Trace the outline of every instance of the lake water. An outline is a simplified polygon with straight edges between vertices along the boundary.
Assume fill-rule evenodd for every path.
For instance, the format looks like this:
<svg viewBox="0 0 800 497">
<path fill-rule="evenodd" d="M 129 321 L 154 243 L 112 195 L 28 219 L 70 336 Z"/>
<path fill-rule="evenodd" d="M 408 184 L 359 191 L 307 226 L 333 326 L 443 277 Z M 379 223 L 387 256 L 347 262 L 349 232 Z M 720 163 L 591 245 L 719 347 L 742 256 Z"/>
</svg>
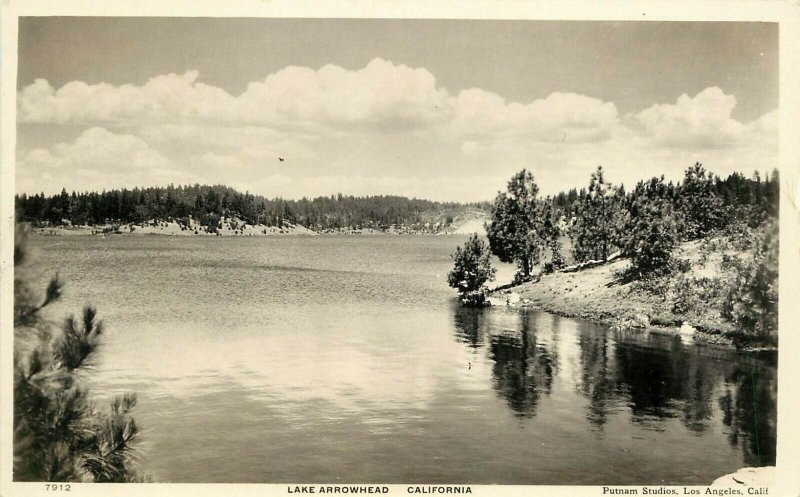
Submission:
<svg viewBox="0 0 800 497">
<path fill-rule="evenodd" d="M 65 298 L 48 315 L 57 320 L 91 302 L 107 325 L 107 336 L 88 381 L 100 400 L 125 391 L 138 392 L 137 421 L 143 428 L 140 465 L 159 482 L 321 482 L 564 484 L 705 484 L 740 467 L 775 464 L 777 373 L 774 356 L 758 357 L 711 346 L 682 343 L 680 338 L 645 331 L 621 332 L 590 322 L 533 311 L 461 308 L 446 283 L 451 251 L 466 237 L 411 236 L 226 238 L 114 237 L 33 237 L 43 283 L 58 269 L 67 284 Z"/>
</svg>

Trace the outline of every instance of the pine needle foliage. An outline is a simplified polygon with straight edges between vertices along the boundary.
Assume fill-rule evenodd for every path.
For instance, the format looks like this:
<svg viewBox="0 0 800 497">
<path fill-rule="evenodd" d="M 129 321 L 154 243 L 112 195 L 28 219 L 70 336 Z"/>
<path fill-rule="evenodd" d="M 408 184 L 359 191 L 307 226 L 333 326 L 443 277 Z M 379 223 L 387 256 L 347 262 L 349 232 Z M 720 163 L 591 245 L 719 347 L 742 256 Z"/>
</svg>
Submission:
<svg viewBox="0 0 800 497">
<path fill-rule="evenodd" d="M 540 235 L 542 222 L 540 208 L 537 198 L 539 189 L 531 172 L 523 169 L 512 177 L 508 184 L 506 192 L 499 192 L 492 208 L 492 218 L 486 230 L 491 250 L 502 262 L 514 262 L 518 269 L 515 281 L 530 280 L 533 269 L 540 261 L 542 246 Z"/>
<path fill-rule="evenodd" d="M 96 356 L 103 333 L 103 323 L 97 320 L 96 310 L 89 306 L 84 308 L 80 321 L 70 315 L 58 331 L 42 315 L 42 310 L 60 299 L 64 283 L 56 276 L 51 279 L 42 298 L 38 300 L 28 281 L 26 264 L 30 264 L 26 230 L 18 224 L 15 235 L 14 368 L 14 445 L 13 478 L 18 481 L 134 482 L 147 480 L 137 474 L 133 466 L 136 458 L 135 445 L 140 433 L 131 413 L 136 401 L 135 394 L 126 394 L 113 400 L 108 412 L 97 410 L 81 377 L 89 372 L 92 359 Z"/>
<path fill-rule="evenodd" d="M 726 296 L 722 310 L 723 316 L 739 324 L 746 335 L 753 336 L 766 341 L 776 341 L 778 326 L 778 279 L 779 247 L 778 224 L 775 220 L 767 223 L 758 233 L 752 258 L 740 267 L 736 268 L 736 277 Z"/>
<path fill-rule="evenodd" d="M 576 224 L 573 228 L 573 257 L 580 262 L 591 260 L 606 260 L 614 247 L 618 245 L 616 224 L 619 214 L 618 196 L 616 194 L 617 188 L 606 181 L 602 166 L 598 166 L 597 170 L 591 174 L 588 190 L 578 197 L 578 203 Z"/>
<path fill-rule="evenodd" d="M 698 162 L 685 171 L 684 178 L 679 190 L 679 200 L 678 204 L 683 220 L 681 224 L 683 238 L 691 240 L 704 237 L 710 233 L 713 229 L 722 227 L 725 223 L 725 219 L 723 207 L 723 201 L 714 191 L 715 182 L 713 176 Z"/>
<path fill-rule="evenodd" d="M 452 256 L 454 263 L 454 267 L 448 275 L 448 284 L 459 291 L 462 297 L 467 297 L 464 302 L 479 305 L 483 304 L 483 299 L 478 297 L 472 298 L 471 296 L 484 293 L 484 284 L 494 278 L 496 271 L 491 264 L 489 247 L 476 234 L 472 234 L 463 246 L 457 247 Z"/>
<path fill-rule="evenodd" d="M 545 263 L 545 273 L 561 269 L 566 266 L 566 261 L 561 252 L 561 237 L 562 233 L 559 224 L 558 214 L 554 208 L 552 199 L 548 198 L 542 203 L 542 223 L 540 236 L 544 245 L 550 250 L 550 261 Z"/>
<path fill-rule="evenodd" d="M 626 279 L 636 279 L 670 270 L 673 262 L 672 253 L 679 242 L 677 214 L 672 206 L 670 185 L 666 184 L 663 176 L 639 182 L 626 201 L 626 209 L 621 240 L 624 253 L 630 257 L 631 263 L 626 275 Z"/>
</svg>

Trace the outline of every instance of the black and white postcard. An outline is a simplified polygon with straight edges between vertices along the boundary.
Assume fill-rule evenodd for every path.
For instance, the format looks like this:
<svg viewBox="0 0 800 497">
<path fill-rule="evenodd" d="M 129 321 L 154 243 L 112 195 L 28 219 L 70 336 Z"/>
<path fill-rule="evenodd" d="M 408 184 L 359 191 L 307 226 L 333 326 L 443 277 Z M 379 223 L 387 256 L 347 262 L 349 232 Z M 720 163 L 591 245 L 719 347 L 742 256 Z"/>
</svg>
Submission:
<svg viewBox="0 0 800 497">
<path fill-rule="evenodd" d="M 57 2 L 8 0 L 2 4 L 2 475 L 2 495 L 210 495 L 369 494 L 791 496 L 800 491 L 796 445 L 798 279 L 798 5 L 790 2 L 481 2 L 340 4 L 303 2 Z"/>
</svg>

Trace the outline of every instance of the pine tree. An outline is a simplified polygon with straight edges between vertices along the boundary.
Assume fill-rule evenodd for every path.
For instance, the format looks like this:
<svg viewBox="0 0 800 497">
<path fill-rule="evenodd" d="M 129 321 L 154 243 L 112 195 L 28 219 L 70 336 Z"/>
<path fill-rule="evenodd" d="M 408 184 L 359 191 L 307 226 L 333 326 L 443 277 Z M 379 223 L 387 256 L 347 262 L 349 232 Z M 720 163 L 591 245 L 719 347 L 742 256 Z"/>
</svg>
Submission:
<svg viewBox="0 0 800 497">
<path fill-rule="evenodd" d="M 721 227 L 724 223 L 722 212 L 723 200 L 714 193 L 714 179 L 699 162 L 686 170 L 679 194 L 679 206 L 684 224 L 681 226 L 683 237 L 690 240 L 700 238 L 706 235 L 714 228 Z"/>
<path fill-rule="evenodd" d="M 103 333 L 102 323 L 96 320 L 95 308 L 87 306 L 80 322 L 71 316 L 65 321 L 59 334 L 41 317 L 41 311 L 60 298 L 63 285 L 57 276 L 51 280 L 40 302 L 26 279 L 27 267 L 26 231 L 18 226 L 15 238 L 14 267 L 14 395 L 13 478 L 18 481 L 80 481 L 113 482 L 142 481 L 133 467 L 134 445 L 139 435 L 139 429 L 130 413 L 136 402 L 135 394 L 126 394 L 112 400 L 110 412 L 100 412 L 92 403 L 82 378 L 96 353 Z"/>
<path fill-rule="evenodd" d="M 634 190 L 627 199 L 623 233 L 621 240 L 624 254 L 630 257 L 631 263 L 627 277 L 638 278 L 665 270 L 672 261 L 672 253 L 679 241 L 677 217 L 670 200 L 669 187 L 662 177 L 652 178 L 646 182 L 639 182 Z"/>
<path fill-rule="evenodd" d="M 516 281 L 524 281 L 530 279 L 534 266 L 539 263 L 541 252 L 541 240 L 539 236 L 541 222 L 536 200 L 539 190 L 531 173 L 523 169 L 512 177 L 508 184 L 507 192 L 499 192 L 492 208 L 492 221 L 487 227 L 487 234 L 492 252 L 503 262 L 514 262 L 518 267 Z"/>
<path fill-rule="evenodd" d="M 482 305 L 485 297 L 484 284 L 493 279 L 496 271 L 491 265 L 489 248 L 476 234 L 472 234 L 462 247 L 457 247 L 452 256 L 454 267 L 448 274 L 448 283 L 451 287 L 456 288 L 462 296 L 462 301 L 469 304 Z"/>
<path fill-rule="evenodd" d="M 619 208 L 617 202 L 616 189 L 610 184 L 606 182 L 602 168 L 600 165 L 591 176 L 588 191 L 578 199 L 577 221 L 573 230 L 573 255 L 577 261 L 598 260 L 603 260 L 607 259 L 613 247 L 618 244 L 617 223 Z"/>
<path fill-rule="evenodd" d="M 540 236 L 543 242 L 550 251 L 551 255 L 549 265 L 545 263 L 545 271 L 549 272 L 563 268 L 567 264 L 561 252 L 561 243 L 560 238 L 562 234 L 560 229 L 556 209 L 553 208 L 553 203 L 549 199 L 544 202 L 542 209 L 542 217 L 543 221 Z"/>
</svg>

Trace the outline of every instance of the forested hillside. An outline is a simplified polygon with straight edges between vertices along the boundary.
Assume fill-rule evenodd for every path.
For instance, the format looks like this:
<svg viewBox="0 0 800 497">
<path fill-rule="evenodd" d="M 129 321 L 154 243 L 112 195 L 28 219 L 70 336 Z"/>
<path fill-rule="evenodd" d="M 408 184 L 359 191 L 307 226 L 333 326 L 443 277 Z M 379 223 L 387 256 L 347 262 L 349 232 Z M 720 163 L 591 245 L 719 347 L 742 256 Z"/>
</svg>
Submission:
<svg viewBox="0 0 800 497">
<path fill-rule="evenodd" d="M 735 172 L 724 178 L 708 174 L 708 182 L 704 183 L 704 187 L 720 201 L 722 206 L 730 210 L 735 208 L 748 207 L 756 208 L 760 216 L 765 213 L 776 214 L 778 202 L 778 171 L 774 169 L 771 173 L 763 175 L 756 171 L 750 179 L 740 172 Z M 578 198 L 588 193 L 586 188 L 573 188 L 566 192 L 561 192 L 551 197 L 554 208 L 569 217 L 577 214 L 579 205 Z M 664 182 L 668 193 L 674 198 L 678 193 L 680 183 Z M 615 191 L 618 196 L 625 196 L 625 187 L 621 184 Z M 740 214 L 746 214 L 740 208 Z"/>
<path fill-rule="evenodd" d="M 298 224 L 316 231 L 344 229 L 366 229 L 385 230 L 394 225 L 420 231 L 444 228 L 468 208 L 488 210 L 489 203 L 460 204 L 449 202 L 436 202 L 398 196 L 378 196 L 358 197 L 341 195 L 296 200 L 268 199 L 262 196 L 239 192 L 229 187 L 216 185 L 170 186 L 164 187 L 136 188 L 96 192 L 68 193 L 65 189 L 58 195 L 17 195 L 16 202 L 18 219 L 37 225 L 59 226 L 64 224 L 97 226 L 111 223 L 124 224 L 174 220 L 188 224 L 189 217 L 214 231 L 221 218 L 239 218 L 247 224 L 283 227 L 284 223 Z"/>
<path fill-rule="evenodd" d="M 502 261 L 516 264 L 515 284 L 523 284 L 521 292 L 553 312 L 594 316 L 639 325 L 691 323 L 698 328 L 715 331 L 736 340 L 755 340 L 771 344 L 777 341 L 778 222 L 779 184 L 777 171 L 770 172 L 764 180 L 758 172 L 750 179 L 737 172 L 723 179 L 708 172 L 699 162 L 685 170 L 681 183 L 667 182 L 663 176 L 640 181 L 631 190 L 609 182 L 601 166 L 591 175 L 588 188 L 543 197 L 531 172 L 523 170 L 513 176 L 493 204 L 491 223 L 487 226 L 488 246 L 473 240 L 457 250 L 450 284 L 459 290 L 466 305 L 484 305 L 487 293 L 485 285 L 493 273 L 488 257 L 489 251 Z"/>
</svg>

